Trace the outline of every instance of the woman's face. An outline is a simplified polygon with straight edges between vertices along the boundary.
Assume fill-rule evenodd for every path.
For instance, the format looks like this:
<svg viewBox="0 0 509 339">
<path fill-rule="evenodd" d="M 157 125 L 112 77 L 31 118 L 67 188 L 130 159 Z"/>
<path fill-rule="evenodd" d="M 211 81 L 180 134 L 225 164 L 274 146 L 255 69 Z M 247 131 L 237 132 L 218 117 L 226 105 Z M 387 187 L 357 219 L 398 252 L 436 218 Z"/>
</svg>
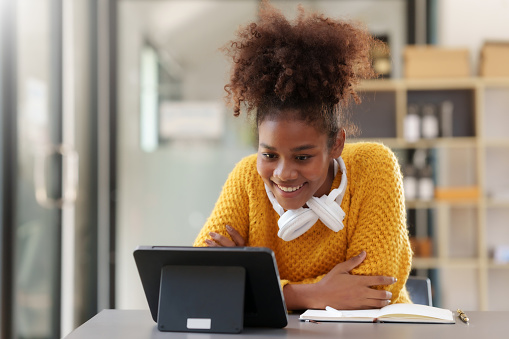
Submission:
<svg viewBox="0 0 509 339">
<path fill-rule="evenodd" d="M 259 124 L 258 128 L 259 140 L 257 164 L 258 173 L 274 195 L 279 204 L 286 210 L 303 207 L 312 196 L 321 196 L 329 193 L 334 176 L 332 159 L 340 157 L 344 144 L 344 133 L 340 133 L 332 149 L 327 148 L 327 135 L 319 132 L 316 128 L 300 120 L 295 120 L 290 117 L 279 120 L 266 120 Z"/>
</svg>

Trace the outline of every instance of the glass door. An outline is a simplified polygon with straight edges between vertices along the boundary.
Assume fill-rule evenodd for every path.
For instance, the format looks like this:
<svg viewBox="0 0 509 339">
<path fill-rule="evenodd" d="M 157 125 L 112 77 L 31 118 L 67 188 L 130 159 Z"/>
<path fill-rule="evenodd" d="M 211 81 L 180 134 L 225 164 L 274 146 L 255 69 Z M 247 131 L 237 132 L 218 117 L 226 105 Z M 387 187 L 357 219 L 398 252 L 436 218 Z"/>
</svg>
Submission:
<svg viewBox="0 0 509 339">
<path fill-rule="evenodd" d="M 61 40 L 60 36 L 61 8 L 55 0 L 21 0 L 16 2 L 17 82 L 17 163 L 15 232 L 14 279 L 14 338 L 29 337 L 54 338 L 60 335 L 60 301 L 61 211 L 56 202 L 61 195 L 61 172 L 59 164 L 61 160 L 56 148 L 61 142 Z"/>
<path fill-rule="evenodd" d="M 62 287 L 67 288 L 62 282 L 67 264 L 62 253 L 63 220 L 77 193 L 70 182 L 76 182 L 75 172 L 77 157 L 71 146 L 64 144 L 63 113 L 66 103 L 63 99 L 63 66 L 66 62 L 62 46 L 63 2 L 59 0 L 22 0 L 12 1 L 0 0 L 2 7 L 2 26 L 3 47 L 11 47 L 2 51 L 2 93 L 10 93 L 9 106 L 2 105 L 2 116 L 11 126 L 4 125 L 2 137 L 3 150 L 10 154 L 11 163 L 3 163 L 3 182 L 9 184 L 2 187 L 2 198 L 3 212 L 11 213 L 7 223 L 2 223 L 2 228 L 10 228 L 9 239 L 2 239 L 3 244 L 11 243 L 9 252 L 3 251 L 2 263 L 11 262 L 2 266 L 2 280 L 12 291 L 6 307 L 2 306 L 2 333 L 5 338 L 58 338 L 61 334 L 62 297 Z M 65 225 L 72 229 L 73 225 Z M 5 210 L 7 205 L 10 211 Z"/>
<path fill-rule="evenodd" d="M 112 91 L 114 50 L 114 18 L 110 13 L 117 0 L 0 0 L 0 154 L 1 158 L 0 177 L 1 282 L 2 302 L 0 316 L 1 338 L 58 338 L 64 336 L 104 308 L 114 308 L 112 284 L 115 264 L 112 250 L 115 239 L 113 235 L 115 192 L 114 174 L 116 156 L 113 152 L 115 97 Z"/>
</svg>

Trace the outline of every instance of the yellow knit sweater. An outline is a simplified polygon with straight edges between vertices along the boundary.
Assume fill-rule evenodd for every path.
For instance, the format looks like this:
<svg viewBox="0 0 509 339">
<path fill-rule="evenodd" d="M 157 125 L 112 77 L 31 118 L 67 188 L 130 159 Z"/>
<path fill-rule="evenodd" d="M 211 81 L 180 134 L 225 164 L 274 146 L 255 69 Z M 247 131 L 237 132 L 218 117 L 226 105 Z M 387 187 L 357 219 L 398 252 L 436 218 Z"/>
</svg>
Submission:
<svg viewBox="0 0 509 339">
<path fill-rule="evenodd" d="M 398 282 L 390 286 L 378 286 L 392 292 L 392 303 L 406 303 L 411 302 L 404 287 L 411 267 L 412 255 L 408 238 L 402 181 L 402 177 L 397 159 L 389 149 L 382 145 L 374 143 L 355 143 L 345 145 L 342 156 L 346 166 L 348 183 L 341 206 L 345 213 L 344 228 L 336 233 L 325 226 L 320 220 L 307 232 L 294 240 L 287 242 L 277 237 L 279 215 L 274 210 L 266 194 L 263 181 L 257 172 L 256 164 L 257 154 L 250 155 L 239 162 L 229 176 L 212 213 L 195 241 L 194 246 L 206 246 L 205 239 L 210 238 L 208 232 L 212 231 L 227 236 L 225 226 L 230 225 L 238 231 L 246 241 L 246 246 L 267 247 L 274 251 L 283 287 L 286 283 L 313 283 L 318 281 L 336 265 L 358 254 L 364 249 L 368 255 L 362 264 L 353 270 L 351 274 L 366 275 L 380 275 L 396 277 Z M 333 183 L 331 190 L 339 186 L 342 174 L 338 171 Z"/>
</svg>

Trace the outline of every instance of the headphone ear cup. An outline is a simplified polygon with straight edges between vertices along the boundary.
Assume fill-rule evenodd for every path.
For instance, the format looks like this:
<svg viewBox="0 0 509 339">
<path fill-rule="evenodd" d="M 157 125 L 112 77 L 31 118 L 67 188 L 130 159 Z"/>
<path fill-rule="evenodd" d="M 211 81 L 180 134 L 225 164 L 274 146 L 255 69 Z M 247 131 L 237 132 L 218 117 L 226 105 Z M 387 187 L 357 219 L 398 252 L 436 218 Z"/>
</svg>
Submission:
<svg viewBox="0 0 509 339">
<path fill-rule="evenodd" d="M 279 230 L 277 235 L 285 241 L 290 241 L 295 239 L 300 236 L 306 232 L 315 224 L 319 217 L 309 209 L 300 208 L 296 210 L 289 210 L 284 213 L 278 221 Z"/>
</svg>

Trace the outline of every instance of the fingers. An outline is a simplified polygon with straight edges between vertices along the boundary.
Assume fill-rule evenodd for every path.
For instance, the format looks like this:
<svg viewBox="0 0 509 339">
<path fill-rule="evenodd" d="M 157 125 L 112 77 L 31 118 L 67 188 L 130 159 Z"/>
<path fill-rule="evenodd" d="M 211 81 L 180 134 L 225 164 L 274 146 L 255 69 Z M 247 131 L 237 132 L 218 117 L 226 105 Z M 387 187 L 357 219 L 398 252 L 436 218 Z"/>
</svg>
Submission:
<svg viewBox="0 0 509 339">
<path fill-rule="evenodd" d="M 212 239 L 213 240 L 207 239 L 205 241 L 209 247 L 233 247 L 237 246 L 234 241 L 233 241 L 222 235 L 214 232 L 209 232 L 209 235 Z"/>
<path fill-rule="evenodd" d="M 392 294 L 390 291 L 382 290 L 378 290 L 370 289 L 370 291 L 366 294 L 366 298 L 369 299 L 383 301 L 390 301 L 392 298 Z"/>
<path fill-rule="evenodd" d="M 319 286 L 317 290 L 317 294 L 318 304 L 324 302 L 334 307 L 337 306 L 341 309 L 357 309 L 380 308 L 388 305 L 393 297 L 392 293 L 379 287 L 387 286 L 393 284 L 397 281 L 395 278 L 386 276 L 367 276 L 352 274 L 351 271 L 365 261 L 367 252 L 363 251 L 358 255 L 338 264 L 318 282 Z"/>
<path fill-rule="evenodd" d="M 243 237 L 232 227 L 230 225 L 226 225 L 226 229 L 228 233 L 232 238 L 236 246 L 245 246 L 245 241 Z"/>
<path fill-rule="evenodd" d="M 226 229 L 228 233 L 232 239 L 215 232 L 209 232 L 209 236 L 213 239 L 206 239 L 205 242 L 208 247 L 228 247 L 245 246 L 245 241 L 243 237 L 232 227 L 226 224 Z"/>
<path fill-rule="evenodd" d="M 365 306 L 369 308 L 381 308 L 390 304 L 392 297 L 392 292 L 384 290 L 379 290 L 368 288 L 365 295 Z M 361 277 L 364 278 L 375 278 L 375 280 L 386 280 L 388 278 L 391 282 L 392 278 L 388 277 L 377 276 L 379 277 Z"/>
<path fill-rule="evenodd" d="M 356 276 L 363 279 L 363 283 L 367 286 L 374 286 L 391 285 L 398 281 L 397 280 L 397 279 L 393 277 L 381 276 Z"/>
<path fill-rule="evenodd" d="M 368 294 L 367 302 L 367 306 L 371 307 L 380 308 L 381 308 L 390 304 L 391 302 L 392 297 L 392 293 L 388 291 L 382 290 L 372 290 L 372 294 L 371 292 L 369 296 Z"/>
<path fill-rule="evenodd" d="M 356 256 L 351 258 L 344 262 L 337 265 L 337 266 L 341 267 L 341 270 L 345 272 L 349 272 L 362 263 L 366 257 L 366 253 L 367 252 L 363 251 L 358 255 Z"/>
<path fill-rule="evenodd" d="M 365 287 L 357 291 L 356 299 L 347 300 L 351 303 L 344 309 L 357 309 L 380 308 L 385 307 L 391 303 L 392 295 L 391 291 L 379 290 L 375 290 L 369 287 Z"/>
<path fill-rule="evenodd" d="M 205 242 L 208 248 L 209 247 L 222 247 L 214 241 L 209 239 L 206 239 Z"/>
</svg>

